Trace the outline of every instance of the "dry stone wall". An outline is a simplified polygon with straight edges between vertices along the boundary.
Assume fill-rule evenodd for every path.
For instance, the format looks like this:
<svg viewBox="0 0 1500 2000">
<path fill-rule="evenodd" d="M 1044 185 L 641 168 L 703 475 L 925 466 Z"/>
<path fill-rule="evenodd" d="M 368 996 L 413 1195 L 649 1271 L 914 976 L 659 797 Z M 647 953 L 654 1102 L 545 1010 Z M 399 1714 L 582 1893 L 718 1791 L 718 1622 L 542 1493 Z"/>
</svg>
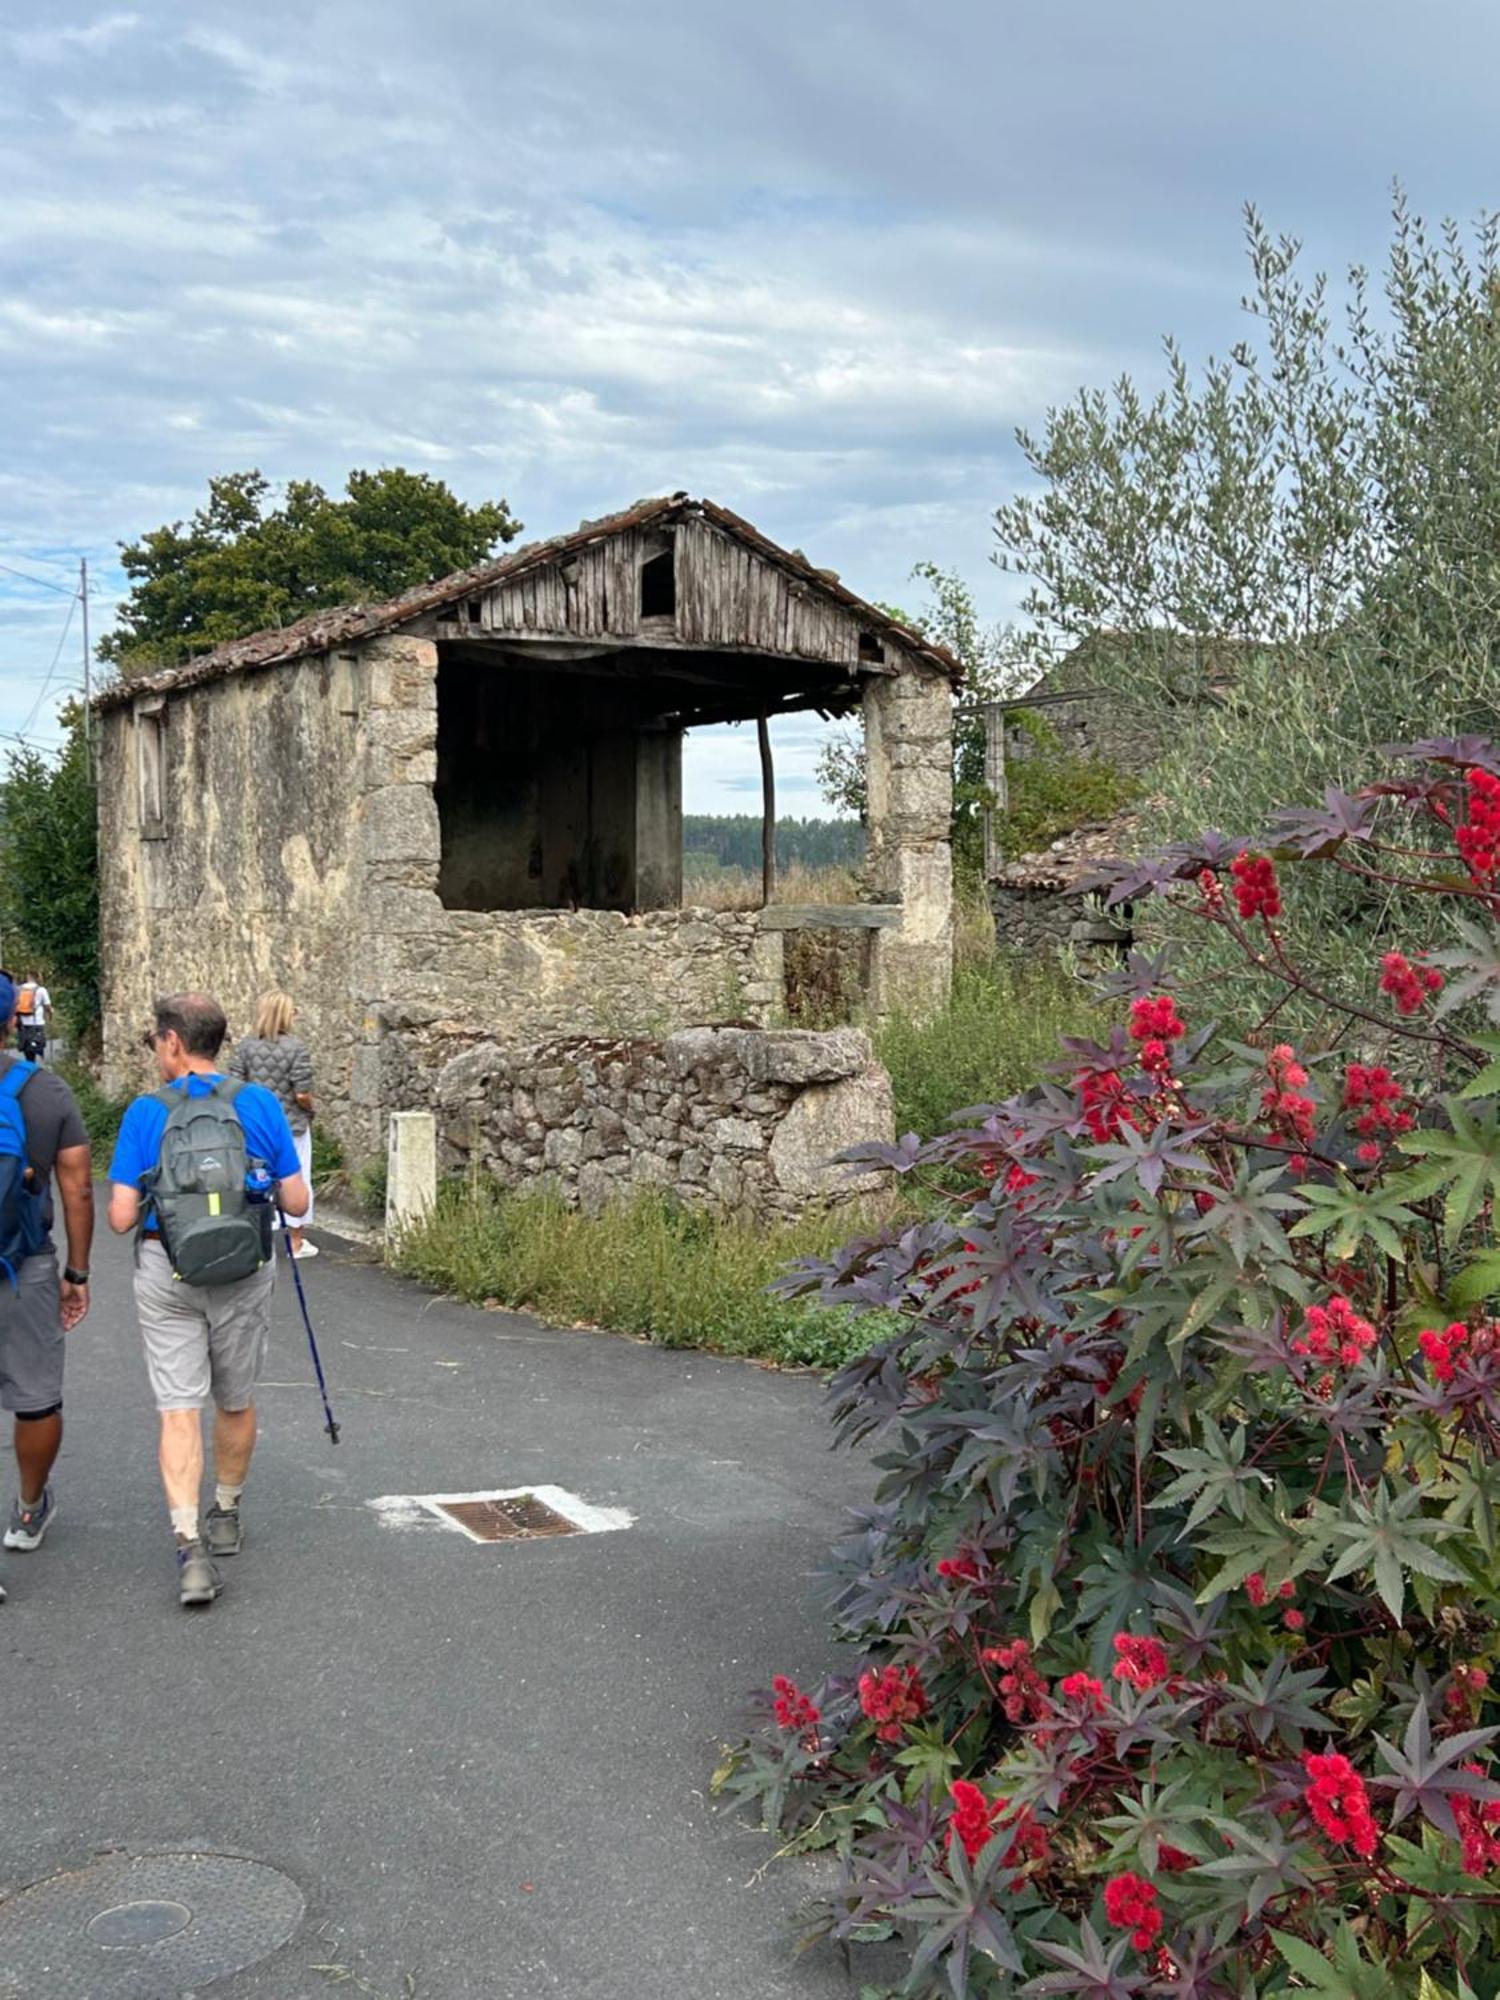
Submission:
<svg viewBox="0 0 1500 2000">
<path fill-rule="evenodd" d="M 571 1036 L 532 1044 L 443 1037 L 406 1044 L 406 1070 L 390 1086 L 409 1103 L 436 1109 L 443 1164 L 449 1169 L 476 1167 L 512 1187 L 552 1184 L 590 1211 L 646 1185 L 668 1188 L 682 1201 L 757 1216 L 794 1215 L 814 1201 L 846 1199 L 882 1185 L 882 1174 L 837 1164 L 836 1154 L 862 1143 L 891 1141 L 894 1127 L 890 1083 L 861 1032 L 704 1027 L 662 1038 Z"/>
</svg>

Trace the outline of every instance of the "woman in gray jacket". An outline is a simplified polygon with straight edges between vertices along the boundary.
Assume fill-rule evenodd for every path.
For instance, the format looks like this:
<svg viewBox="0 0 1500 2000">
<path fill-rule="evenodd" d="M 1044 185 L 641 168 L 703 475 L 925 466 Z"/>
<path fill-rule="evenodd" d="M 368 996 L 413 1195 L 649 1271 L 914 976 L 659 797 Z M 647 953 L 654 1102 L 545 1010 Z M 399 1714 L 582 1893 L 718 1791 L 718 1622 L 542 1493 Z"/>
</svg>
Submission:
<svg viewBox="0 0 1500 2000">
<path fill-rule="evenodd" d="M 257 1005 L 252 1035 L 237 1042 L 225 1067 L 225 1074 L 267 1087 L 276 1095 L 286 1113 L 309 1194 L 309 1206 L 304 1214 L 286 1218 L 293 1257 L 301 1259 L 318 1255 L 317 1246 L 305 1239 L 304 1229 L 312 1221 L 311 1126 L 313 1110 L 311 1058 L 305 1043 L 291 1032 L 295 1013 L 293 1000 L 282 991 L 263 994 Z"/>
</svg>

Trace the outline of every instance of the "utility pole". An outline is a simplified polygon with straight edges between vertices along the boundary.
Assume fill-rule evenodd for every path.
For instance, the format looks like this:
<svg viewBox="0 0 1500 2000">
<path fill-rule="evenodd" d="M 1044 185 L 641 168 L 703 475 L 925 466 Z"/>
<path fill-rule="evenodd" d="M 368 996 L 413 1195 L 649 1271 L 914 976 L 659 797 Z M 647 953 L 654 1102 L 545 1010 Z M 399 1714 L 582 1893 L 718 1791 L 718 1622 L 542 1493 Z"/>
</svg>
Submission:
<svg viewBox="0 0 1500 2000">
<path fill-rule="evenodd" d="M 86 558 L 80 558 L 80 596 L 82 611 L 84 711 L 84 735 L 87 771 L 92 779 L 94 766 L 93 753 L 93 726 L 91 708 L 92 684 L 88 592 L 88 567 Z"/>
</svg>

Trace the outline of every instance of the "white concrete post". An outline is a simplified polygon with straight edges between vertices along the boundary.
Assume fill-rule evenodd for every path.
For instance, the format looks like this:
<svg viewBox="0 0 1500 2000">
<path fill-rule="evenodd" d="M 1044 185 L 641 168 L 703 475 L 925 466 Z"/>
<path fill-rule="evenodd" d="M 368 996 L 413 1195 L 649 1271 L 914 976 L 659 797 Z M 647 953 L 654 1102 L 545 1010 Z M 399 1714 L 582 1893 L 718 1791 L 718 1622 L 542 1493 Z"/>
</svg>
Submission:
<svg viewBox="0 0 1500 2000">
<path fill-rule="evenodd" d="M 437 1175 L 436 1120 L 431 1112 L 412 1111 L 393 1113 L 389 1118 L 387 1195 L 385 1223 L 388 1240 L 398 1240 L 403 1231 L 424 1219 L 436 1201 Z"/>
</svg>

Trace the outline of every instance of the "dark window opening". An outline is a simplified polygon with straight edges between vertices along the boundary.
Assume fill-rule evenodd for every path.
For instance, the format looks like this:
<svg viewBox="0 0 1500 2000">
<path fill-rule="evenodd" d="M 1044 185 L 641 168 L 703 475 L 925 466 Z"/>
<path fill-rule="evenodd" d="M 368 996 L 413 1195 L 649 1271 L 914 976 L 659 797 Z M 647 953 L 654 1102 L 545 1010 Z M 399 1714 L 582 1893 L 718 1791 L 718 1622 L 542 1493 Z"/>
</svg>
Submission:
<svg viewBox="0 0 1500 2000">
<path fill-rule="evenodd" d="M 467 622 L 472 625 L 477 625 L 481 622 L 482 610 L 482 600 L 478 597 L 472 597 L 466 601 L 465 612 Z"/>
<path fill-rule="evenodd" d="M 444 646 L 439 653 L 436 799 L 441 829 L 439 892 L 445 908 L 473 910 L 588 909 L 630 911 L 678 906 L 681 888 L 681 734 L 642 717 L 638 685 L 615 677 L 522 666 Z"/>
<path fill-rule="evenodd" d="M 640 615 L 643 619 L 675 616 L 676 602 L 674 550 L 669 548 L 645 561 L 640 569 Z"/>
<path fill-rule="evenodd" d="M 884 647 L 875 634 L 868 631 L 861 631 L 858 640 L 858 656 L 862 660 L 883 664 L 885 658 Z"/>
</svg>

